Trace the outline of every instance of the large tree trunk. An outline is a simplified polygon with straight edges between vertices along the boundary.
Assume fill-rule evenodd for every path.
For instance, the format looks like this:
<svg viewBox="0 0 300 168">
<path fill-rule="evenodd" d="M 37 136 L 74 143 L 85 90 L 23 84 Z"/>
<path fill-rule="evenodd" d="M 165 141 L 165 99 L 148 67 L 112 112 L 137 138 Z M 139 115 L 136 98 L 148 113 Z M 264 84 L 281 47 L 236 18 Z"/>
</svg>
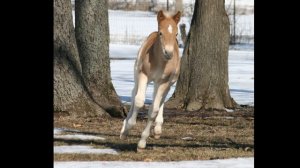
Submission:
<svg viewBox="0 0 300 168">
<path fill-rule="evenodd" d="M 70 115 L 75 116 L 87 116 L 104 115 L 108 115 L 99 105 L 95 104 L 91 97 L 87 93 L 87 89 L 85 88 L 83 80 L 81 75 L 82 73 L 76 44 L 75 35 L 74 29 L 72 21 L 71 8 L 71 1 L 59 0 L 55 0 L 54 3 L 54 111 L 67 111 Z"/>
<path fill-rule="evenodd" d="M 101 1 L 97 0 L 76 0 L 75 5 L 75 16 L 76 20 L 75 24 L 75 31 L 76 37 L 80 60 L 82 68 L 82 74 L 86 85 L 88 89 L 90 94 L 93 98 L 95 102 L 105 109 L 110 115 L 115 116 L 119 116 L 123 115 L 123 107 L 111 81 L 110 72 L 109 47 L 109 36 L 108 13 L 108 5 L 106 0 Z"/>
<path fill-rule="evenodd" d="M 228 83 L 228 54 L 230 33 L 229 26 L 229 20 L 225 10 L 224 0 L 200 0 L 195 2 L 195 7 L 190 30 L 184 51 L 181 63 L 181 72 L 176 87 L 176 89 L 170 100 L 166 104 L 166 108 L 178 108 L 185 109 L 189 111 L 193 111 L 202 109 L 218 109 L 223 110 L 226 108 L 234 108 L 236 105 L 235 101 L 231 98 Z"/>
</svg>

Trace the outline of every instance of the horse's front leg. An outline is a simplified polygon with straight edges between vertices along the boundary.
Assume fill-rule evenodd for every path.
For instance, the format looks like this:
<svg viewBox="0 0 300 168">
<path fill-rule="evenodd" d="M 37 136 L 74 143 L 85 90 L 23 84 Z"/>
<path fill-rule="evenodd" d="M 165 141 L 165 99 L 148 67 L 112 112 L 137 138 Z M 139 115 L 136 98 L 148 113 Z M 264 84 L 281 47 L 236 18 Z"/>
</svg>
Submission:
<svg viewBox="0 0 300 168">
<path fill-rule="evenodd" d="M 162 131 L 162 125 L 164 120 L 163 118 L 164 102 L 167 95 L 169 91 L 171 86 L 177 81 L 178 77 L 178 76 L 174 78 L 173 77 L 169 78 L 174 80 L 170 80 L 170 85 L 169 85 L 164 93 L 164 95 L 161 101 L 161 106 L 160 106 L 158 114 L 155 120 L 154 134 L 154 138 L 157 139 L 159 139 L 161 135 Z"/>
<path fill-rule="evenodd" d="M 135 81 L 135 86 L 132 92 L 132 96 L 131 107 L 126 119 L 123 121 L 123 125 L 120 134 L 120 138 L 123 139 L 128 135 L 130 129 L 136 124 L 136 120 L 138 112 L 138 110 L 142 107 L 143 107 L 145 99 L 145 94 L 147 86 L 148 80 L 147 76 L 143 73 L 141 73 L 143 72 L 139 73 Z"/>
<path fill-rule="evenodd" d="M 144 149 L 146 146 L 146 141 L 150 134 L 150 132 L 151 126 L 157 116 L 159 112 L 161 107 L 163 108 L 162 103 L 160 102 L 164 101 L 165 96 L 167 93 L 169 89 L 169 82 L 164 82 L 166 83 L 159 84 L 155 84 L 154 88 L 153 101 L 153 102 L 148 112 L 148 117 L 147 124 L 143 132 L 142 133 L 140 141 L 138 143 L 138 150 L 140 149 Z M 162 116 L 162 113 L 161 114 Z"/>
<path fill-rule="evenodd" d="M 154 138 L 157 139 L 159 139 L 162 133 L 162 126 L 164 119 L 163 120 L 164 105 L 165 99 L 170 89 L 170 86 L 169 86 L 164 93 L 164 95 L 161 101 L 161 103 L 158 114 L 155 120 L 154 134 Z"/>
<path fill-rule="evenodd" d="M 163 115 L 164 105 L 165 99 L 169 91 L 171 86 L 174 83 L 170 83 L 170 84 L 165 91 L 163 97 L 161 101 L 161 103 L 158 114 L 155 120 L 154 134 L 154 138 L 157 139 L 159 139 L 161 135 L 162 131 L 162 126 L 164 119 L 163 120 Z"/>
</svg>

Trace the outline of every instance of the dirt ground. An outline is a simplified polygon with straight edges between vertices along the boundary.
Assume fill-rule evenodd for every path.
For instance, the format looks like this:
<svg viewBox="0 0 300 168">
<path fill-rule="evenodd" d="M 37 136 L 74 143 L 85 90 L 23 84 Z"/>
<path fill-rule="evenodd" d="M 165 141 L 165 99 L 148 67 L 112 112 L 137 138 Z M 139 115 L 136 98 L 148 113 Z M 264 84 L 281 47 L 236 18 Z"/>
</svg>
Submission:
<svg viewBox="0 0 300 168">
<path fill-rule="evenodd" d="M 164 121 L 161 138 L 158 141 L 151 136 L 148 139 L 146 149 L 142 152 L 136 152 L 137 143 L 146 124 L 147 118 L 147 109 L 142 110 L 138 115 L 137 124 L 130 132 L 129 137 L 125 140 L 120 140 L 119 135 L 122 125 L 123 118 L 73 118 L 63 113 L 54 113 L 54 128 L 66 128 L 80 130 L 80 134 L 98 135 L 107 139 L 104 140 L 76 140 L 54 139 L 54 145 L 91 145 L 96 148 L 112 148 L 118 150 L 119 155 L 101 154 L 103 155 L 91 154 L 54 154 L 54 161 L 79 160 L 103 160 L 110 161 L 114 160 L 139 161 L 164 161 L 187 160 L 201 160 L 218 159 L 238 157 L 254 157 L 254 107 L 244 106 L 236 109 L 234 112 L 218 111 L 206 111 L 190 112 L 166 109 L 164 113 Z"/>
</svg>

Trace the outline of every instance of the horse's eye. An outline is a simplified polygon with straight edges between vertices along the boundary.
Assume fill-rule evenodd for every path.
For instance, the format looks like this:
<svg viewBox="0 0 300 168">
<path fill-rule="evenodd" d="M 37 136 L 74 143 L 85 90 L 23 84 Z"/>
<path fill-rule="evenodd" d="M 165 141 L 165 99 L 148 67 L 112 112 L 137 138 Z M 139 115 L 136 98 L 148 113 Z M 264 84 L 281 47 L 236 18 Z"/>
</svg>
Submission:
<svg viewBox="0 0 300 168">
<path fill-rule="evenodd" d="M 159 32 L 159 35 L 162 36 L 162 34 L 163 33 Z"/>
</svg>

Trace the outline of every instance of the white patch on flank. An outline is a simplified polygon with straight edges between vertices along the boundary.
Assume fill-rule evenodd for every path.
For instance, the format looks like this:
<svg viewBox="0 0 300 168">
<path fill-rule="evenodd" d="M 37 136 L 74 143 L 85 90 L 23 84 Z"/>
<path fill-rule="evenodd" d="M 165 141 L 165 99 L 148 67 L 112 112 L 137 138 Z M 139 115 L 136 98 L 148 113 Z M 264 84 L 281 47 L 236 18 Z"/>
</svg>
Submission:
<svg viewBox="0 0 300 168">
<path fill-rule="evenodd" d="M 169 33 L 172 33 L 172 26 L 170 25 L 169 24 L 168 29 Z"/>
<path fill-rule="evenodd" d="M 84 135 L 77 134 L 73 135 L 54 135 L 54 138 L 64 139 L 68 139 L 75 140 L 73 139 L 88 140 L 105 140 L 105 138 L 91 135 Z"/>
<path fill-rule="evenodd" d="M 99 149 L 93 148 L 90 146 L 74 145 L 72 146 L 54 146 L 54 153 L 72 153 L 89 154 L 113 154 L 115 155 L 119 153 L 116 150 L 112 149 Z"/>
</svg>

